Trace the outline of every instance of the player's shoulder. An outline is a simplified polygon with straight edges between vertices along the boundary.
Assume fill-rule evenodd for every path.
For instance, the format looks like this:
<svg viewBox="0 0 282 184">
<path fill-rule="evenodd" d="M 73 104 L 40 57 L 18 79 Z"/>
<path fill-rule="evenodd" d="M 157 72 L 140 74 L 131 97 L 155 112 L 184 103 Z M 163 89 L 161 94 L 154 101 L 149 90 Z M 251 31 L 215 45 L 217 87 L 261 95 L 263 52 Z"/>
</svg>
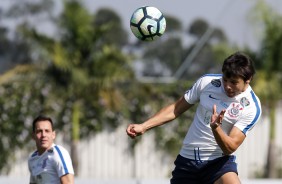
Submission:
<svg viewBox="0 0 282 184">
<path fill-rule="evenodd" d="M 69 153 L 66 148 L 60 145 L 54 145 L 53 148 L 53 158 L 54 162 L 59 163 L 64 165 L 68 165 L 71 160 L 70 154 Z"/>
<path fill-rule="evenodd" d="M 261 104 L 260 100 L 250 86 L 247 91 L 245 93 L 239 100 L 239 101 L 241 105 L 245 110 L 245 111 L 247 114 L 252 113 L 256 114 L 256 116 L 260 116 L 261 112 Z"/>
<path fill-rule="evenodd" d="M 221 82 L 222 74 L 204 74 L 206 75 L 202 75 L 198 80 L 198 83 L 200 83 L 205 86 L 209 84 L 213 85 L 211 86 L 220 87 L 222 85 Z"/>
<path fill-rule="evenodd" d="M 257 96 L 251 87 L 250 85 L 246 92 L 247 96 L 246 94 L 247 101 L 248 100 L 252 101 L 254 105 L 261 106 L 259 97 Z M 245 102 L 245 98 L 242 98 L 241 101 L 241 103 L 244 102 L 244 104 L 248 104 L 250 102 L 246 101 Z"/>
<path fill-rule="evenodd" d="M 222 74 L 204 74 L 206 75 L 202 75 L 199 79 L 199 80 L 206 81 L 210 82 L 214 80 L 220 80 L 222 78 Z"/>
<path fill-rule="evenodd" d="M 30 153 L 28 159 L 29 157 L 29 160 L 37 156 L 38 155 L 38 151 L 36 150 Z"/>
<path fill-rule="evenodd" d="M 201 78 L 222 78 L 222 74 L 210 73 L 206 74 L 205 74 L 200 77 Z"/>
<path fill-rule="evenodd" d="M 63 146 L 54 144 L 52 147 L 52 149 L 54 153 L 59 155 L 60 156 L 65 154 L 69 154 L 68 150 L 64 147 Z"/>
</svg>

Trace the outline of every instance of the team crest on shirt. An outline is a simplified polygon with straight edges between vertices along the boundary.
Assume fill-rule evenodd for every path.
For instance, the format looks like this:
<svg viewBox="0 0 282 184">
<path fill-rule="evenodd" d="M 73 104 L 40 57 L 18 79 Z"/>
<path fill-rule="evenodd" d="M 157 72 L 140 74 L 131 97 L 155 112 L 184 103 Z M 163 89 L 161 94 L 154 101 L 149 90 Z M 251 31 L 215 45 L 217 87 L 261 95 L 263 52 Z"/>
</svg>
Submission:
<svg viewBox="0 0 282 184">
<path fill-rule="evenodd" d="M 245 97 L 243 97 L 242 99 L 241 97 L 240 104 L 244 107 L 245 107 L 249 105 L 250 105 L 250 101 Z"/>
<path fill-rule="evenodd" d="M 220 79 L 213 79 L 211 82 L 212 85 L 216 87 L 220 87 L 221 86 L 221 82 Z"/>
<path fill-rule="evenodd" d="M 227 112 L 230 118 L 236 118 L 240 115 L 240 111 L 244 110 L 243 109 L 243 106 L 241 104 L 237 103 L 233 103 L 229 106 L 231 107 L 227 110 Z"/>
</svg>

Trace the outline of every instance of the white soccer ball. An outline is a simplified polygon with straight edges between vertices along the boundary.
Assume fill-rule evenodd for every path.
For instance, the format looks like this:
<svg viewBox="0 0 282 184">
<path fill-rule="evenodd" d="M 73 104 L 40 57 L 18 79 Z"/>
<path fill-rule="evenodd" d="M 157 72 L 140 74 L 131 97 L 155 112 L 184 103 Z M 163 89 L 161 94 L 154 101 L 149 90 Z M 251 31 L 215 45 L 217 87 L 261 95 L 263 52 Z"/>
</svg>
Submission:
<svg viewBox="0 0 282 184">
<path fill-rule="evenodd" d="M 158 38 L 164 34 L 166 27 L 166 21 L 161 11 L 154 7 L 148 6 L 144 6 L 135 10 L 130 20 L 130 27 L 132 32 L 138 39 L 146 41 L 152 41 Z"/>
</svg>

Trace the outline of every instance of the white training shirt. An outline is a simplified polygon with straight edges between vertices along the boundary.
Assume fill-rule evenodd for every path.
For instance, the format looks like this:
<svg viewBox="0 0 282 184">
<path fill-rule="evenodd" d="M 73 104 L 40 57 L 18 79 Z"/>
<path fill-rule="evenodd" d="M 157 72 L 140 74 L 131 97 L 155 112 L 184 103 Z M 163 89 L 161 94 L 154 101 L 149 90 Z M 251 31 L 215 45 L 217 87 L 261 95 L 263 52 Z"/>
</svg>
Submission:
<svg viewBox="0 0 282 184">
<path fill-rule="evenodd" d="M 67 174 L 74 174 L 73 166 L 72 165 L 72 161 L 69 154 L 67 150 L 61 146 L 53 144 L 51 148 L 43 153 L 42 155 L 38 155 L 38 151 L 33 152 L 29 158 L 28 160 L 28 164 L 29 170 L 31 174 L 30 177 L 30 183 L 43 184 L 60 184 L 60 177 Z"/>
<path fill-rule="evenodd" d="M 198 161 L 207 160 L 211 160 L 222 156 L 223 152 L 216 142 L 210 126 L 210 122 L 214 103 L 217 107 L 217 113 L 220 113 L 221 110 L 226 109 L 221 127 L 226 134 L 229 134 L 233 126 L 235 126 L 241 130 L 246 136 L 258 121 L 261 115 L 261 105 L 259 100 L 250 86 L 243 92 L 232 98 L 228 97 L 225 93 L 222 80 L 222 74 L 209 74 L 202 77 L 194 84 L 192 88 L 185 93 L 184 97 L 189 104 L 193 104 L 198 103 L 198 105 L 194 119 L 189 129 L 183 142 L 183 145 L 180 154 L 184 157 Z"/>
</svg>

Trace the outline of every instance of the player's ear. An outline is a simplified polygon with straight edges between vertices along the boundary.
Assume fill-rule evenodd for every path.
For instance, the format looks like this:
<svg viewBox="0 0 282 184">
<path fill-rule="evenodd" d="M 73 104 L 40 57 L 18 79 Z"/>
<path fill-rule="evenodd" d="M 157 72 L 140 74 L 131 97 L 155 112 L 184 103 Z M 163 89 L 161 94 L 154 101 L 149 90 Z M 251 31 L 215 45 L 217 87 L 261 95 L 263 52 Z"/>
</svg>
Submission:
<svg viewBox="0 0 282 184">
<path fill-rule="evenodd" d="M 246 83 L 248 84 L 252 81 L 253 77 L 249 77 L 251 78 L 247 80 Z"/>
<path fill-rule="evenodd" d="M 251 82 L 252 78 L 251 76 L 250 79 L 246 80 L 245 83 L 248 84 Z"/>
<path fill-rule="evenodd" d="M 54 140 L 56 136 L 56 132 L 54 131 L 53 131 L 53 138 Z"/>
</svg>

